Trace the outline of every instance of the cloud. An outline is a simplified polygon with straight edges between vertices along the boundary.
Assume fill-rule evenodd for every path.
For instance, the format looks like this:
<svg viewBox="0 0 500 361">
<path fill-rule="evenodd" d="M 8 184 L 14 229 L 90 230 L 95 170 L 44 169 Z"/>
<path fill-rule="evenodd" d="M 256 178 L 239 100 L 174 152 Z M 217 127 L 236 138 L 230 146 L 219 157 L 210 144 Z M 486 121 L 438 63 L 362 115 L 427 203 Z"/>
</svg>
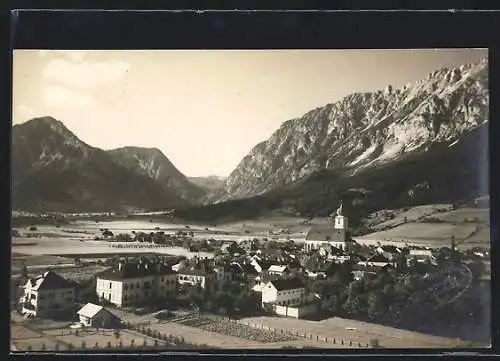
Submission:
<svg viewBox="0 0 500 361">
<path fill-rule="evenodd" d="M 49 86 L 44 89 L 42 94 L 44 102 L 49 106 L 53 107 L 76 108 L 83 108 L 88 107 L 94 105 L 94 99 L 90 96 L 86 94 L 72 91 L 63 87 L 57 86 Z"/>
<path fill-rule="evenodd" d="M 48 62 L 43 71 L 43 76 L 47 79 L 58 81 L 62 83 L 85 88 L 91 88 L 101 84 L 107 83 L 124 77 L 130 66 L 128 63 L 120 61 L 98 62 L 84 62 L 83 58 L 86 54 L 78 53 L 70 55 L 73 59 L 80 62 L 75 63 L 65 59 L 54 59 Z"/>
</svg>

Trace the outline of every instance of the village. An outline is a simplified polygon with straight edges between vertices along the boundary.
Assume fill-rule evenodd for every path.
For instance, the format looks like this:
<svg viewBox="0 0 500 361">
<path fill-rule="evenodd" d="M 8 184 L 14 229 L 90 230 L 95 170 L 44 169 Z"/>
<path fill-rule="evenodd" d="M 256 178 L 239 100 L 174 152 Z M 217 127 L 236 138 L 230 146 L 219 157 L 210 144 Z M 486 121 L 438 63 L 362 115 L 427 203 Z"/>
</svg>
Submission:
<svg viewBox="0 0 500 361">
<path fill-rule="evenodd" d="M 200 349 L 215 348 L 355 348 L 460 347 L 474 345 L 471 339 L 433 335 L 431 319 L 438 325 L 447 324 L 452 328 L 468 322 L 479 323 L 483 321 L 482 305 L 477 296 L 482 280 L 487 272 L 488 252 L 480 249 L 458 250 L 452 236 L 448 246 L 437 248 L 383 244 L 368 245 L 357 243 L 351 236 L 348 219 L 341 204 L 331 216 L 330 224 L 311 228 L 302 243 L 290 239 L 284 242 L 249 237 L 240 241 L 189 242 L 193 233 L 189 228 L 169 235 L 164 232 L 136 233 L 135 237 L 116 235 L 104 228 L 101 238 L 109 240 L 118 254 L 98 263 L 105 269 L 92 273 L 94 261 L 83 251 L 79 262 L 89 266 L 84 278 L 77 280 L 62 276 L 56 267 L 39 271 L 36 277 L 24 266 L 12 293 L 12 347 L 19 351 L 160 348 Z M 170 245 L 186 247 L 193 252 L 214 252 L 214 257 L 205 257 L 200 253 L 191 258 L 155 253 L 125 256 L 119 254 L 121 248 L 137 246 L 156 248 Z"/>
</svg>

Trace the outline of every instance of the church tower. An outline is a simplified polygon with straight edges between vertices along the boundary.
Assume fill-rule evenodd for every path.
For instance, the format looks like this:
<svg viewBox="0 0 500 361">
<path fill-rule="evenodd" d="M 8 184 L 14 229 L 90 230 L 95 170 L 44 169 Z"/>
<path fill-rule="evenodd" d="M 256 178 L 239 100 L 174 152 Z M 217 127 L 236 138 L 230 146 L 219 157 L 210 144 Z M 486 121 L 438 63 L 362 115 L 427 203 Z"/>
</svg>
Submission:
<svg viewBox="0 0 500 361">
<path fill-rule="evenodd" d="M 336 214 L 334 218 L 334 228 L 337 229 L 342 229 L 347 230 L 348 228 L 348 218 L 342 214 L 343 210 L 343 204 L 342 201 L 339 207 L 336 212 Z"/>
</svg>

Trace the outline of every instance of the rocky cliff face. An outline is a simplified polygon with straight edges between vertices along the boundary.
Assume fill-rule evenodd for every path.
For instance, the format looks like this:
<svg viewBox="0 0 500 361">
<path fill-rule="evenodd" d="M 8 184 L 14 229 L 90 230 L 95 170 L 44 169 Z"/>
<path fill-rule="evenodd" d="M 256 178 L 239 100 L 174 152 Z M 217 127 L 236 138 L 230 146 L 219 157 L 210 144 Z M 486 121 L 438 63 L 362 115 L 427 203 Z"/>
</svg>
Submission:
<svg viewBox="0 0 500 361">
<path fill-rule="evenodd" d="M 193 204 L 198 203 L 205 194 L 204 190 L 188 180 L 185 175 L 180 172 L 161 151 L 155 148 L 124 147 L 108 151 L 108 152 L 116 163 L 140 175 L 146 176 L 154 180 L 168 190 L 176 190 L 177 194 L 184 200 Z"/>
<path fill-rule="evenodd" d="M 388 87 L 377 92 L 352 94 L 335 103 L 311 111 L 300 118 L 287 121 L 266 141 L 255 146 L 230 175 L 226 182 L 226 189 L 220 200 L 234 199 L 254 196 L 291 183 L 320 170 L 340 170 L 345 173 L 352 174 L 371 168 L 397 161 L 417 152 L 424 152 L 434 144 L 446 143 L 450 145 L 460 141 L 461 137 L 488 121 L 488 70 L 486 61 L 450 69 L 439 69 L 430 74 L 426 78 L 399 88 Z"/>
<path fill-rule="evenodd" d="M 90 146 L 79 139 L 60 122 L 51 117 L 34 118 L 23 124 L 14 126 L 12 130 L 12 208 L 16 210 L 39 211 L 67 211 L 126 210 L 132 208 L 167 208 L 186 204 L 185 200 L 178 196 L 178 189 L 161 185 L 154 178 L 118 164 L 106 151 Z"/>
</svg>

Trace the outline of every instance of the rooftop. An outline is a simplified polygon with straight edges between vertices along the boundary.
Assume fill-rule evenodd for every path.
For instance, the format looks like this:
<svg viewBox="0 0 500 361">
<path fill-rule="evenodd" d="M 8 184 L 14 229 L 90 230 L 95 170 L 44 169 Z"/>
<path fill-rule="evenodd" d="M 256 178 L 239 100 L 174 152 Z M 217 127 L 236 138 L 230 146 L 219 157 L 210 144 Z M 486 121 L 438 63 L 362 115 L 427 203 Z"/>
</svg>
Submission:
<svg viewBox="0 0 500 361">
<path fill-rule="evenodd" d="M 176 272 L 170 267 L 162 263 L 144 262 L 121 262 L 119 266 L 112 269 L 107 270 L 99 274 L 98 278 L 109 280 L 120 280 L 127 279 L 140 278 L 152 275 L 161 275 L 176 274 Z"/>
<path fill-rule="evenodd" d="M 270 281 L 273 286 L 279 291 L 286 290 L 296 289 L 305 287 L 304 283 L 299 279 L 297 278 L 292 278 L 290 279 L 282 279 Z"/>
<path fill-rule="evenodd" d="M 67 280 L 59 275 L 52 271 L 48 271 L 34 278 L 28 279 L 31 285 L 31 289 L 36 290 L 43 290 L 64 289 L 73 288 L 76 286 L 71 281 Z"/>
</svg>

